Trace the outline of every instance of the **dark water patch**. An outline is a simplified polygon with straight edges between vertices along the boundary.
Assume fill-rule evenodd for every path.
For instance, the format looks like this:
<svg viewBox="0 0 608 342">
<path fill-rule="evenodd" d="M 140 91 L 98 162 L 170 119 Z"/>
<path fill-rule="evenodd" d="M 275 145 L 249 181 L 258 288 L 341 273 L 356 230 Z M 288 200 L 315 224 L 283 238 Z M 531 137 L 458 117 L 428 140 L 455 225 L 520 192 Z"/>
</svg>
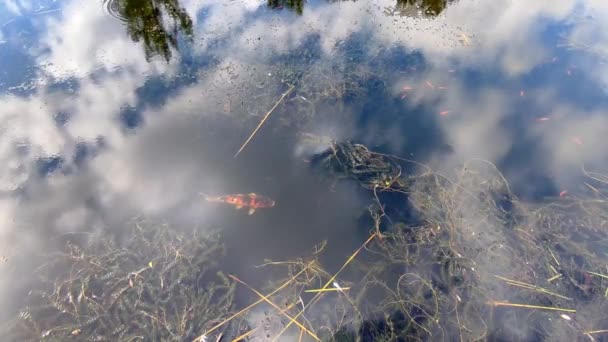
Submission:
<svg viewBox="0 0 608 342">
<path fill-rule="evenodd" d="M 21 96 L 26 96 L 34 91 L 26 85 L 36 77 L 36 70 L 33 68 L 34 62 L 26 51 L 20 51 L 9 43 L 0 44 L 0 60 L 17 60 L 21 61 L 13 67 L 4 69 L 0 72 L 0 91 L 3 93 L 10 93 Z"/>
<path fill-rule="evenodd" d="M 521 132 L 527 124 L 518 120 L 510 120 L 511 128 L 508 124 L 504 124 L 512 134 L 512 140 L 513 144 L 506 155 L 503 157 L 498 166 L 510 181 L 511 189 L 519 196 L 525 200 L 539 201 L 546 197 L 554 195 L 561 192 L 552 179 L 550 166 L 548 162 L 548 151 L 546 147 L 542 146 L 542 141 L 537 137 L 527 136 L 522 136 L 517 132 Z"/>
<path fill-rule="evenodd" d="M 62 92 L 66 92 L 70 94 L 78 93 L 81 88 L 81 80 L 75 77 L 68 77 L 64 79 L 56 79 L 45 89 L 51 94 L 61 94 Z"/>
<path fill-rule="evenodd" d="M 70 118 L 70 114 L 68 112 L 64 111 L 59 111 L 53 116 L 54 120 L 58 126 L 62 126 L 66 125 Z"/>
<path fill-rule="evenodd" d="M 235 268 L 252 279 L 258 279 L 257 270 L 251 266 L 263 264 L 265 259 L 282 261 L 304 256 L 310 253 L 311 247 L 327 240 L 327 257 L 325 261 L 329 267 L 338 267 L 341 260 L 337 255 L 345 255 L 359 244 L 367 232 L 358 223 L 357 217 L 366 211 L 367 203 L 358 199 L 358 190 L 350 184 L 328 182 L 320 180 L 309 168 L 309 164 L 294 156 L 294 145 L 293 132 L 283 132 L 277 135 L 271 134 L 267 131 L 261 135 L 235 160 L 230 154 L 222 163 L 226 167 L 225 176 L 229 177 L 231 173 L 244 176 L 235 177 L 224 193 L 243 193 L 254 192 L 269 196 L 277 202 L 274 208 L 257 210 L 254 215 L 247 215 L 246 209 L 238 210 L 229 206 L 212 204 L 221 214 L 215 224 L 224 226 L 230 259 L 234 263 L 230 268 Z"/>
<path fill-rule="evenodd" d="M 124 108 L 120 114 L 120 119 L 123 124 L 125 128 L 131 130 L 136 128 L 144 123 L 144 119 L 142 116 L 140 111 L 138 111 L 134 108 Z"/>
<path fill-rule="evenodd" d="M 405 157 L 414 157 L 418 158 L 431 155 L 435 152 L 445 151 L 447 146 L 440 131 L 436 118 L 423 106 L 412 106 L 402 99 L 396 98 L 382 85 L 372 80 L 368 85 L 369 97 L 358 117 L 357 126 L 361 128 L 358 133 L 358 138 L 380 152 L 396 153 Z"/>
<path fill-rule="evenodd" d="M 75 166 L 79 167 L 83 167 L 89 161 L 97 155 L 103 147 L 101 143 L 94 144 L 83 142 L 78 142 L 76 145 L 72 160 Z"/>
<path fill-rule="evenodd" d="M 308 67 L 310 67 L 313 63 L 322 61 L 323 55 L 322 48 L 320 45 L 321 36 L 317 34 L 308 34 L 302 42 L 296 48 L 288 50 L 285 54 L 275 54 L 269 58 L 271 64 L 286 64 L 287 67 L 291 67 L 295 69 L 299 72 L 299 76 L 303 76 Z"/>
<path fill-rule="evenodd" d="M 64 161 L 61 157 L 57 156 L 51 156 L 49 157 L 45 157 L 37 159 L 36 165 L 38 172 L 40 176 L 47 176 L 60 169 Z"/>
</svg>

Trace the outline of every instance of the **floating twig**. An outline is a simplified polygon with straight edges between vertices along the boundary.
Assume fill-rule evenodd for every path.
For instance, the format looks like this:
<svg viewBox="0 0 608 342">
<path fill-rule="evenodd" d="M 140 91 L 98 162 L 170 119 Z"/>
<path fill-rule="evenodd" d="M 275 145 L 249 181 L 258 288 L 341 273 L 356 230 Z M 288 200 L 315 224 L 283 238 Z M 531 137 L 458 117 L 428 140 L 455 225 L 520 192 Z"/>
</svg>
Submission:
<svg viewBox="0 0 608 342">
<path fill-rule="evenodd" d="M 606 279 L 608 279 L 608 276 L 603 274 L 598 273 L 589 271 L 585 271 L 586 273 L 600 277 Z M 608 286 L 605 291 L 604 297 L 608 298 Z"/>
<path fill-rule="evenodd" d="M 602 330 L 586 331 L 583 333 L 591 335 L 592 334 L 599 334 L 608 333 L 608 329 L 606 329 Z"/>
<path fill-rule="evenodd" d="M 308 293 L 312 293 L 327 292 L 337 291 L 341 292 L 342 291 L 346 291 L 350 289 L 349 287 L 341 287 L 339 288 L 335 288 L 319 289 L 315 289 L 305 290 L 304 292 Z"/>
<path fill-rule="evenodd" d="M 261 299 L 257 301 L 244 308 L 238 312 L 227 318 L 210 329 L 206 333 L 208 334 L 219 328 L 227 323 L 236 317 L 246 312 L 258 304 L 265 300 Z M 289 279 L 282 285 L 267 295 L 265 296 L 267 297 L 271 296 L 286 287 L 290 283 L 296 279 L 297 277 L 303 273 L 310 267 L 311 263 L 309 263 L 301 270 L 299 272 Z"/>
<path fill-rule="evenodd" d="M 496 278 L 503 280 L 508 284 L 514 286 L 520 287 L 539 292 L 554 296 L 563 299 L 568 300 L 572 300 L 571 298 L 558 294 L 546 289 L 533 285 L 518 281 L 495 275 Z"/>
<path fill-rule="evenodd" d="M 512 307 L 534 309 L 546 310 L 559 311 L 572 313 L 576 313 L 576 309 L 571 309 L 556 307 L 542 306 L 523 304 L 505 302 L 497 301 L 491 301 L 487 304 L 494 306 L 499 307 L 497 306 Z"/>
<path fill-rule="evenodd" d="M 280 307 L 270 300 L 269 298 L 253 288 L 243 281 L 232 275 L 228 275 L 229 277 L 247 287 L 248 288 L 261 298 L 261 300 L 265 301 L 276 309 L 282 314 L 290 320 L 290 322 L 296 324 L 299 328 L 303 330 L 307 333 L 317 341 L 322 341 L 314 333 L 305 327 L 299 322 L 283 311 L 282 311 Z"/>
<path fill-rule="evenodd" d="M 378 235 L 374 232 L 347 260 L 342 266 L 325 284 L 321 289 L 327 289 L 334 282 L 337 277 L 367 245 L 370 242 Z M 309 306 L 316 301 L 323 292 L 318 292 L 315 296 L 307 305 L 307 306 L 296 315 L 292 318 L 296 319 L 304 313 L 304 309 Z M 290 327 L 292 322 L 290 322 L 283 328 L 273 340 L 273 341 L 277 341 L 284 332 Z"/>
<path fill-rule="evenodd" d="M 233 339 L 232 342 L 237 342 L 245 340 L 245 338 L 254 333 L 258 328 L 258 326 L 247 332 Z"/>
<path fill-rule="evenodd" d="M 586 273 L 597 276 L 603 278 L 608 279 L 608 276 L 603 274 L 598 273 L 590 271 L 585 271 Z"/>
<path fill-rule="evenodd" d="M 285 92 L 275 104 L 266 114 L 262 119 L 258 125 L 250 135 L 248 139 L 247 139 L 236 153 L 234 156 L 235 159 L 242 151 L 255 135 L 257 132 L 262 126 L 271 114 L 274 111 L 287 95 L 291 93 L 295 87 L 296 86 L 291 85 L 289 89 Z"/>
</svg>

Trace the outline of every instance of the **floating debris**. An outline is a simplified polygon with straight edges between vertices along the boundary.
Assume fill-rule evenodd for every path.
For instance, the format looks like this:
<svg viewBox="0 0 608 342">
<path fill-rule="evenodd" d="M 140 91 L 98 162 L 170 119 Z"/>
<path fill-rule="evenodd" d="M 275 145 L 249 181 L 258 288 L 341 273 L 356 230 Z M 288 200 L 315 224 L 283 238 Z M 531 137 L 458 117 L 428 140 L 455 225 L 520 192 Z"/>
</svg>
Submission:
<svg viewBox="0 0 608 342">
<path fill-rule="evenodd" d="M 252 139 L 263 125 L 272 113 L 279 105 L 284 99 L 284 98 L 292 92 L 295 88 L 292 84 L 289 88 L 279 99 L 274 105 L 265 115 L 261 120 L 258 125 L 253 131 L 248 138 L 242 145 L 239 149 L 234 156 L 235 159 L 244 149 L 247 145 Z"/>
</svg>

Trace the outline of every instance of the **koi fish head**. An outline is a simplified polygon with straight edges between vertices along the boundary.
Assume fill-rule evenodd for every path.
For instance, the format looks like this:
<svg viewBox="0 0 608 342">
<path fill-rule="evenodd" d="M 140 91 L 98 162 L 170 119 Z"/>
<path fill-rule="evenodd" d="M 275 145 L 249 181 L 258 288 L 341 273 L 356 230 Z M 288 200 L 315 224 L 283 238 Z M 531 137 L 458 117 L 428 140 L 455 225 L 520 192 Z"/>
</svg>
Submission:
<svg viewBox="0 0 608 342">
<path fill-rule="evenodd" d="M 276 202 L 273 200 L 267 197 L 258 195 L 252 201 L 252 207 L 259 208 L 270 208 L 275 206 Z"/>
</svg>

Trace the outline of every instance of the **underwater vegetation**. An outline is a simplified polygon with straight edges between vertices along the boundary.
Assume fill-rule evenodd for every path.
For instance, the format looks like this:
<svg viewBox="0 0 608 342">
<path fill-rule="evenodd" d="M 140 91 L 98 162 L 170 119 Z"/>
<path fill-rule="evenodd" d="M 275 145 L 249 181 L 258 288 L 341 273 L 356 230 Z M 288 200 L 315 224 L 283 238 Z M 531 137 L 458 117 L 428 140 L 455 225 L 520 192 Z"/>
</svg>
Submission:
<svg viewBox="0 0 608 342">
<path fill-rule="evenodd" d="M 231 313 L 233 306 L 235 284 L 222 273 L 217 264 L 224 251 L 218 236 L 201 236 L 196 233 L 187 234 L 179 233 L 161 225 L 142 224 L 135 224 L 126 243 L 120 245 L 114 237 L 94 236 L 85 243 L 68 242 L 63 253 L 50 257 L 50 261 L 39 269 L 41 279 L 39 288 L 32 290 L 26 300 L 27 304 L 16 319 L 10 323 L 3 337 L 10 341 L 55 341 L 78 340 L 111 341 L 178 341 L 193 340 L 204 332 L 207 326 Z"/>
<path fill-rule="evenodd" d="M 575 340 L 604 333 L 608 318 L 605 313 L 608 296 L 607 259 L 607 245 L 608 203 L 599 199 L 560 199 L 540 206 L 520 202 L 511 191 L 505 179 L 491 163 L 481 160 L 469 161 L 453 175 L 449 176 L 422 169 L 420 173 L 403 176 L 396 172 L 395 162 L 411 163 L 403 159 L 374 153 L 363 146 L 349 143 L 337 143 L 320 156 L 320 162 L 336 174 L 349 176 L 373 192 L 377 204 L 370 212 L 374 218 L 376 239 L 365 247 L 371 255 L 359 264 L 361 274 L 347 292 L 359 311 L 375 319 L 355 321 L 355 335 L 364 340 L 444 340 L 459 336 L 460 340 Z M 415 213 L 406 222 L 395 222 L 385 214 L 392 205 Z M 401 200 L 391 200 L 389 205 L 381 202 L 382 193 L 400 193 Z M 604 178 L 590 175 L 601 187 Z M 383 233 L 377 230 L 381 225 L 387 229 Z"/>
<path fill-rule="evenodd" d="M 521 202 L 511 191 L 505 179 L 491 163 L 481 160 L 469 161 L 451 175 L 440 174 L 418 163 L 413 169 L 406 159 L 371 151 L 363 145 L 346 142 L 333 142 L 329 149 L 316 155 L 310 164 L 331 178 L 350 179 L 369 191 L 369 238 L 335 270 L 323 265 L 322 257 L 329 240 L 314 247 L 309 255 L 294 260 L 268 261 L 259 268 L 271 268 L 283 275 L 258 291 L 239 277 L 222 273 L 221 262 L 224 256 L 220 235 L 180 234 L 165 226 L 136 224 L 124 245 L 111 238 L 96 237 L 80 243 L 68 242 L 65 252 L 50 259 L 41 269 L 41 287 L 31 292 L 25 307 L 8 327 L 10 340 L 165 340 L 188 341 L 223 340 L 239 341 L 276 340 L 288 334 L 302 340 L 331 341 L 435 341 L 439 340 L 488 341 L 570 340 L 593 339 L 607 332 L 608 268 L 608 202 L 597 198 L 558 198 L 540 206 Z M 258 300 L 238 304 L 233 295 L 238 286 Z M 605 191 L 604 177 L 588 174 L 596 192 Z M 251 318 L 255 307 L 264 307 L 264 321 L 256 324 Z M 408 210 L 409 215 L 397 215 Z"/>
<path fill-rule="evenodd" d="M 293 335 L 297 340 L 334 341 L 504 341 L 599 340 L 608 334 L 608 205 L 605 195 L 608 176 L 587 173 L 588 196 L 562 196 L 537 203 L 525 203 L 514 194 L 505 178 L 490 161 L 470 159 L 448 174 L 399 156 L 378 152 L 365 145 L 348 141 L 330 141 L 302 132 L 307 139 L 328 149 L 311 157 L 310 165 L 332 181 L 352 182 L 364 189 L 370 204 L 365 212 L 368 238 L 335 266 L 326 264 L 325 246 L 335 241 L 324 241 L 300 258 L 292 260 L 269 260 L 262 267 L 280 275 L 258 290 L 238 275 L 228 274 L 222 262 L 226 256 L 221 235 L 197 232 L 183 233 L 171 227 L 143 222 L 136 223 L 124 239 L 109 235 L 96 235 L 67 242 L 62 253 L 54 254 L 37 271 L 41 281 L 33 287 L 18 315 L 2 329 L 2 336 L 11 341 L 58 341 L 81 340 L 112 341 L 274 341 Z M 243 112 L 259 123 L 234 157 L 247 146 L 276 107 L 285 106 L 270 118 L 294 125 L 316 117 L 322 106 L 341 113 L 352 98 L 364 98 L 372 91 L 390 84 L 384 66 L 356 60 L 365 54 L 345 41 L 335 54 L 354 55 L 354 62 L 342 63 L 339 57 L 321 63 L 314 48 L 299 50 L 295 62 L 290 55 L 278 56 L 275 65 L 248 72 L 260 76 L 231 94 L 221 94 L 225 112 Z M 192 35 L 192 22 L 177 1 L 109 1 L 107 7 L 124 21 L 131 39 L 144 42 L 147 57 L 159 56 L 169 61 L 181 35 Z M 274 200 L 251 193 L 214 197 L 206 200 L 254 210 L 274 207 Z M 437 16 L 446 8 L 448 1 L 405 1 L 396 1 L 399 14 Z M 301 14 L 305 1 L 268 1 L 269 8 L 285 7 Z M 257 309 L 264 308 L 264 323 L 252 319 Z M 270 76 L 282 80 L 278 90 L 266 80 Z M 169 30 L 163 20 L 165 11 L 175 23 Z M 251 296 L 236 300 L 236 289 Z M 424 87 L 445 90 L 426 81 Z M 437 113 L 444 118 L 451 110 Z"/>
</svg>

